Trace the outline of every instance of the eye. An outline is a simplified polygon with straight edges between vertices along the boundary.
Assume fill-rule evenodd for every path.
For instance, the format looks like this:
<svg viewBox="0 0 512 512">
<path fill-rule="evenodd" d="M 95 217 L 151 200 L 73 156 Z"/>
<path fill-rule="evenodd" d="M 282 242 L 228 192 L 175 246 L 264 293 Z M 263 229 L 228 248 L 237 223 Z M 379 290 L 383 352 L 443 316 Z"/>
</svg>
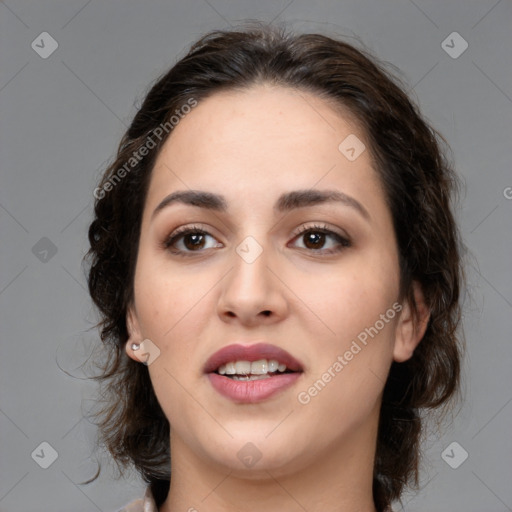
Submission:
<svg viewBox="0 0 512 512">
<path fill-rule="evenodd" d="M 314 225 L 302 227 L 294 236 L 294 240 L 304 240 L 304 246 L 299 248 L 315 253 L 331 254 L 339 252 L 346 248 L 351 246 L 351 242 L 346 238 L 325 226 Z M 219 243 L 213 243 L 208 247 L 206 241 L 207 237 L 215 240 L 213 236 L 199 226 L 186 226 L 176 230 L 162 242 L 162 247 L 175 255 L 186 256 L 195 252 L 199 253 L 206 249 L 223 246 Z M 330 247 L 326 249 L 324 246 L 329 239 L 331 240 Z"/>
<path fill-rule="evenodd" d="M 316 225 L 312 226 L 303 226 L 295 237 L 296 240 L 304 240 L 304 246 L 300 248 L 311 249 L 311 252 L 320 252 L 326 254 L 330 254 L 339 252 L 346 248 L 351 246 L 351 242 L 346 238 L 331 230 L 326 226 L 321 226 Z M 331 241 L 331 247 L 326 249 L 323 247 L 328 239 L 334 240 L 334 245 Z"/>
<path fill-rule="evenodd" d="M 205 239 L 208 237 L 213 238 L 209 233 L 196 226 L 179 228 L 175 231 L 167 238 L 164 241 L 162 245 L 164 249 L 169 250 L 172 254 L 183 255 L 189 252 L 200 252 L 202 249 L 214 247 L 218 247 L 219 245 L 214 244 L 209 247 L 206 247 Z"/>
</svg>

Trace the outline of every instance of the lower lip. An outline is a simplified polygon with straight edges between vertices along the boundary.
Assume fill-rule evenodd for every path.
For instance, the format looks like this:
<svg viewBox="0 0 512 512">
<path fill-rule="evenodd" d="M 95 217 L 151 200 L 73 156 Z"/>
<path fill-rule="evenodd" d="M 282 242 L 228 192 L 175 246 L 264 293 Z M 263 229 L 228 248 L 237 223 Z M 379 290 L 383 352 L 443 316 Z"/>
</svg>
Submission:
<svg viewBox="0 0 512 512">
<path fill-rule="evenodd" d="M 288 388 L 294 384 L 300 376 L 302 372 L 294 372 L 273 376 L 269 378 L 249 381 L 239 381 L 214 373 L 207 374 L 212 385 L 221 395 L 238 403 L 254 403 L 262 401 Z"/>
</svg>

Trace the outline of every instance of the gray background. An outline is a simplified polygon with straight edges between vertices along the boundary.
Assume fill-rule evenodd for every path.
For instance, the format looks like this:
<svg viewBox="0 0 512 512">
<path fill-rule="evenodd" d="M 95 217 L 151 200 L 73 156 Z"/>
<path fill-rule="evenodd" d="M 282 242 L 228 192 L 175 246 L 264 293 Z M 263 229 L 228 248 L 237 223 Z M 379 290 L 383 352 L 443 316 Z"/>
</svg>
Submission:
<svg viewBox="0 0 512 512">
<path fill-rule="evenodd" d="M 97 319 L 87 294 L 81 259 L 87 248 L 86 231 L 91 218 L 94 185 L 135 111 L 134 101 L 142 99 L 149 83 L 185 53 L 188 45 L 207 30 L 226 27 L 248 18 L 286 22 L 297 30 L 358 37 L 378 56 L 398 67 L 426 116 L 450 142 L 456 167 L 467 185 L 458 216 L 468 251 L 468 292 L 463 319 L 467 338 L 463 408 L 442 437 L 430 435 L 421 479 L 424 488 L 418 496 L 405 495 L 404 511 L 497 512 L 512 510 L 511 468 L 512 452 L 511 319 L 512 315 L 511 240 L 512 185 L 510 139 L 512 124 L 512 5 L 510 1 L 361 0 L 308 2 L 304 0 L 264 1 L 193 0 L 188 2 L 69 0 L 41 0 L 37 2 L 8 0 L 0 4 L 0 117 L 2 185 L 0 191 L 1 260 L 0 297 L 2 354 L 0 360 L 0 512 L 115 510 L 142 493 L 144 486 L 134 474 L 131 479 L 115 481 L 115 470 L 107 468 L 98 481 L 86 487 L 75 484 L 93 475 L 96 468 L 92 455 L 96 429 L 84 416 L 90 409 L 95 389 L 80 368 L 98 337 L 92 327 Z M 45 30 L 59 43 L 56 51 L 44 60 L 30 45 Z M 466 461 L 453 470 L 440 455 L 454 441 L 470 454 Z M 468 42 L 468 49 L 455 59 L 446 52 L 441 43 L 455 30 Z M 47 470 L 35 463 L 49 461 L 50 452 L 37 446 L 47 441 L 59 456 Z M 453 51 L 461 50 L 461 41 L 447 39 Z M 449 454 L 455 462 L 463 453 L 458 446 Z"/>
</svg>

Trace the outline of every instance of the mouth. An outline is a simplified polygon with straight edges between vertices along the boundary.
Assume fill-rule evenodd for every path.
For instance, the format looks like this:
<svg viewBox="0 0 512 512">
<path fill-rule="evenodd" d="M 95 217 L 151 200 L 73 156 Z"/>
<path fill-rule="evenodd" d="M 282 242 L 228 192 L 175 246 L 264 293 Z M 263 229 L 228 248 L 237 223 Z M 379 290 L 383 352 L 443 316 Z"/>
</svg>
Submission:
<svg viewBox="0 0 512 512">
<path fill-rule="evenodd" d="M 227 346 L 215 353 L 209 358 L 204 367 L 204 373 L 207 374 L 212 385 L 220 394 L 229 399 L 238 403 L 252 403 L 262 401 L 291 386 L 303 373 L 303 365 L 289 353 L 278 347 L 268 344 L 261 343 L 248 346 L 236 344 Z"/>
<path fill-rule="evenodd" d="M 236 361 L 231 361 L 220 366 L 215 372 L 220 375 L 224 375 L 228 378 L 240 381 L 268 379 L 274 376 L 289 373 L 295 373 L 295 372 L 287 368 L 285 364 L 275 359 L 262 359 L 252 362 L 244 360 Z"/>
</svg>

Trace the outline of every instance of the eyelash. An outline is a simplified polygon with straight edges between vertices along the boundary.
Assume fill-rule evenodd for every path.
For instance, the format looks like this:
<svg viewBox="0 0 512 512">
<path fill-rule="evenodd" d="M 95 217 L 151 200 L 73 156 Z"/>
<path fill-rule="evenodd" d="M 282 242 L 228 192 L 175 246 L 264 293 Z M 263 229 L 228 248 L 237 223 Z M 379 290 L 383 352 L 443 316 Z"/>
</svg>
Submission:
<svg viewBox="0 0 512 512">
<path fill-rule="evenodd" d="M 298 238 L 308 232 L 327 234 L 337 240 L 340 245 L 338 248 L 326 250 L 318 249 L 304 249 L 315 254 L 321 253 L 327 255 L 338 253 L 351 246 L 350 240 L 329 229 L 326 225 L 321 226 L 317 225 L 312 226 L 303 226 L 298 232 L 294 234 L 294 239 Z M 172 253 L 172 254 L 184 257 L 188 257 L 196 252 L 199 253 L 203 251 L 185 251 L 172 249 L 172 246 L 180 239 L 189 234 L 195 234 L 213 236 L 206 231 L 197 226 L 187 227 L 179 228 L 164 240 L 162 244 L 162 248 Z"/>
</svg>

